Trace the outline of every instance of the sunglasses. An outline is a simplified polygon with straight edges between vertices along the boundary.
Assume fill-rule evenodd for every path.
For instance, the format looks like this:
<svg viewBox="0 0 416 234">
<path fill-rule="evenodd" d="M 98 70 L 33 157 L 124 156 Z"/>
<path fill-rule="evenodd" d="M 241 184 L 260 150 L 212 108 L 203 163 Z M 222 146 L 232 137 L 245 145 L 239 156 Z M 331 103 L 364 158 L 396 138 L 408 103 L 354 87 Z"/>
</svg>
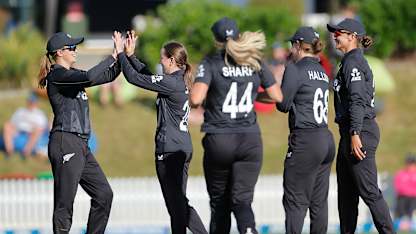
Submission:
<svg viewBox="0 0 416 234">
<path fill-rule="evenodd" d="M 352 33 L 347 31 L 341 30 L 336 31 L 334 33 L 334 37 L 338 37 L 342 35 L 343 34 L 351 35 Z"/>
<path fill-rule="evenodd" d="M 76 51 L 77 48 L 76 45 L 69 45 L 71 46 L 67 46 L 62 49 L 63 50 Z"/>
</svg>

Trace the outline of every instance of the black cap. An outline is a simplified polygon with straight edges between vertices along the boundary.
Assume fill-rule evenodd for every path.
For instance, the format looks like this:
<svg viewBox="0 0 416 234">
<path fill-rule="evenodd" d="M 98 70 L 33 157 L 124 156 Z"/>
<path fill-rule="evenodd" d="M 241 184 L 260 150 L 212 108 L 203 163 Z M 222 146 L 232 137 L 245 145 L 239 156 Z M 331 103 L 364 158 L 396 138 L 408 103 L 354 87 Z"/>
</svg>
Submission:
<svg viewBox="0 0 416 234">
<path fill-rule="evenodd" d="M 354 19 L 348 18 L 345 19 L 336 25 L 328 24 L 327 23 L 327 27 L 328 31 L 333 32 L 343 30 L 353 33 L 359 36 L 363 36 L 367 34 L 366 33 L 364 26 L 358 21 Z"/>
<path fill-rule="evenodd" d="M 56 33 L 50 37 L 47 43 L 47 48 L 46 48 L 48 52 L 53 52 L 64 47 L 65 46 L 76 45 L 81 43 L 85 40 L 84 39 L 83 37 L 79 38 L 72 38 L 71 35 L 68 34 L 63 32 L 60 32 Z"/>
<path fill-rule="evenodd" d="M 239 30 L 235 21 L 227 17 L 223 17 L 212 25 L 211 30 L 213 33 L 217 41 L 221 42 L 225 42 L 228 37 L 230 37 L 235 40 L 239 38 Z"/>
<path fill-rule="evenodd" d="M 305 27 L 300 27 L 290 39 L 289 37 L 289 41 L 294 42 L 298 41 L 302 41 L 309 44 L 312 44 L 314 40 L 319 39 L 319 35 L 312 27 L 308 27 L 304 26 Z"/>
</svg>

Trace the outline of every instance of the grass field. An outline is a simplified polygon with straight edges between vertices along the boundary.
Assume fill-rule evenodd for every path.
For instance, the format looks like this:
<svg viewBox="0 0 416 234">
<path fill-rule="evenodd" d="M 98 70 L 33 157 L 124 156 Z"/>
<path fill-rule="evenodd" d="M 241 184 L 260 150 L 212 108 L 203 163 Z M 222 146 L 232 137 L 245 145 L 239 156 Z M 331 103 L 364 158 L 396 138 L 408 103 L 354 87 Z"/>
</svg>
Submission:
<svg viewBox="0 0 416 234">
<path fill-rule="evenodd" d="M 138 89 L 139 94 L 137 99 L 127 104 L 120 109 L 111 106 L 103 108 L 94 101 L 90 100 L 91 117 L 93 128 L 97 135 L 99 143 L 99 147 L 96 156 L 108 176 L 151 176 L 155 175 L 153 156 L 154 148 L 153 140 L 156 121 L 156 113 L 154 107 L 154 94 Z M 388 67 L 396 81 L 396 91 L 384 97 L 384 112 L 377 117 L 381 128 L 381 143 L 377 156 L 377 162 L 380 171 L 395 172 L 403 163 L 405 153 L 411 151 L 416 152 L 416 126 L 414 122 L 416 118 L 416 87 L 414 83 L 416 79 L 416 72 L 415 59 L 408 59 L 404 61 L 388 61 Z M 258 119 L 261 126 L 264 146 L 264 159 L 262 173 L 269 174 L 281 173 L 283 169 L 283 160 L 287 145 L 287 116 L 276 112 L 271 114 L 259 114 Z M 32 159 L 22 160 L 18 157 L 11 157 L 8 161 L 0 156 L 0 174 L 19 173 L 35 174 L 42 171 L 50 170 L 49 163 Z M 201 139 L 203 135 L 199 131 L 199 126 L 191 126 L 191 132 L 194 148 L 194 155 L 190 170 L 190 175 L 202 175 L 202 154 Z M 16 108 L 25 104 L 25 96 L 15 98 L 5 98 L 1 100 L 0 124 L 9 118 Z M 333 122 L 334 111 L 330 102 L 330 127 L 337 141 L 338 137 L 337 127 Z M 43 100 L 41 106 L 47 113 L 51 112 L 48 102 Z"/>
</svg>

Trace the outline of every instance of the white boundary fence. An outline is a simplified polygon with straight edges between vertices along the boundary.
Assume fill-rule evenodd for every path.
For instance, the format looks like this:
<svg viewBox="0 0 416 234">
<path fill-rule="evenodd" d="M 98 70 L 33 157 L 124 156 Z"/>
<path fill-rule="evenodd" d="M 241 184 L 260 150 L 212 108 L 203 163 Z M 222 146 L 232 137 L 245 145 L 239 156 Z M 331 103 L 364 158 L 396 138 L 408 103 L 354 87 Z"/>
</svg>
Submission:
<svg viewBox="0 0 416 234">
<path fill-rule="evenodd" d="M 114 192 L 114 198 L 107 233 L 133 234 L 144 233 L 165 234 L 169 233 L 169 219 L 157 178 L 114 178 L 109 180 Z M 51 233 L 51 224 L 53 204 L 53 180 L 0 180 L 0 233 L 15 234 L 38 234 Z M 261 233 L 279 233 L 284 231 L 284 210 L 282 204 L 283 189 L 282 184 L 283 176 L 261 176 L 256 187 L 253 207 L 255 211 L 256 221 Z M 210 215 L 208 198 L 204 177 L 190 177 L 188 184 L 188 195 L 191 205 L 195 207 L 207 227 L 209 222 Z M 88 195 L 79 187 L 74 206 L 73 224 L 71 233 L 82 233 L 86 225 L 90 203 Z M 329 204 L 329 231 L 335 233 L 339 225 L 337 207 L 336 177 L 332 175 L 330 179 Z M 360 200 L 358 224 L 359 228 L 372 221 L 368 210 Z M 308 231 L 309 221 L 308 217 L 305 221 L 304 230 Z"/>
</svg>

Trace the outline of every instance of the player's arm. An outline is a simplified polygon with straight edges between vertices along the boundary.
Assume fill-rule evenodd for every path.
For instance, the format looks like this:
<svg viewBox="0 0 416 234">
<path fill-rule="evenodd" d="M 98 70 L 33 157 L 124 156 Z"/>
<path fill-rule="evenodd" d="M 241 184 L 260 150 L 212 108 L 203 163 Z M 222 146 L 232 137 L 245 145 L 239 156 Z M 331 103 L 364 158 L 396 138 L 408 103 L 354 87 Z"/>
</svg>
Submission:
<svg viewBox="0 0 416 234">
<path fill-rule="evenodd" d="M 204 59 L 200 65 L 199 64 L 198 70 L 195 81 L 192 87 L 189 98 L 191 107 L 197 107 L 201 105 L 205 99 L 206 98 L 210 83 L 212 79 L 211 65 L 210 64 L 208 60 L 209 59 Z"/>
<path fill-rule="evenodd" d="M 141 73 L 136 70 L 129 61 L 125 53 L 123 52 L 118 54 L 118 58 L 121 65 L 121 68 L 126 79 L 130 83 L 134 85 L 142 88 L 160 93 L 169 95 L 170 93 L 174 91 L 176 83 L 171 79 L 169 79 L 169 75 L 150 75 Z"/>
<path fill-rule="evenodd" d="M 360 67 L 355 61 L 350 61 L 352 62 L 346 64 L 344 72 L 346 81 L 346 86 L 348 90 L 348 94 L 350 106 L 349 108 L 350 116 L 350 123 L 351 145 L 351 150 L 353 154 L 358 160 L 362 160 L 366 157 L 366 153 L 362 148 L 362 144 L 360 136 L 361 131 L 364 118 L 365 102 L 366 91 L 365 76 L 364 71 Z"/>
<path fill-rule="evenodd" d="M 293 104 L 293 100 L 300 86 L 299 75 L 297 68 L 294 64 L 288 64 L 285 70 L 283 77 L 281 89 L 283 94 L 283 100 L 279 103 L 276 104 L 277 109 L 282 112 L 287 113 L 290 109 Z"/>
<path fill-rule="evenodd" d="M 282 91 L 277 83 L 275 78 L 273 74 L 265 63 L 262 63 L 262 68 L 260 72 L 261 83 L 262 87 L 266 90 L 264 92 L 260 92 L 257 97 L 256 100 L 260 102 L 269 103 L 281 102 L 283 99 Z"/>
</svg>

